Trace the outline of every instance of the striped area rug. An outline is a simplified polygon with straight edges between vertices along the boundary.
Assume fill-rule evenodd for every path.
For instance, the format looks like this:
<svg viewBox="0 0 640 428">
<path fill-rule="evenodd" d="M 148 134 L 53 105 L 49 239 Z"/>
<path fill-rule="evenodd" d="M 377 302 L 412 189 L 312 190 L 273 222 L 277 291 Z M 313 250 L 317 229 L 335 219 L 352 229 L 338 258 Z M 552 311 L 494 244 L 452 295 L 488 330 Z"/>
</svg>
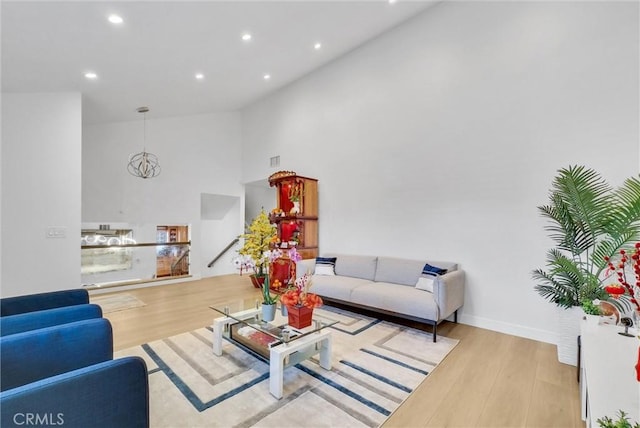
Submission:
<svg viewBox="0 0 640 428">
<path fill-rule="evenodd" d="M 232 342 L 225 342 L 222 357 L 216 357 L 212 352 L 212 330 L 207 327 L 118 352 L 115 356 L 138 355 L 145 359 L 149 370 L 151 427 L 378 427 L 396 409 L 455 346 L 458 341 L 441 336 L 433 344 L 432 334 L 325 306 L 314 310 L 316 314 L 341 321 L 333 328 L 332 371 L 324 370 L 312 359 L 286 369 L 284 376 L 284 397 L 279 400 L 269 394 L 269 365 Z"/>
</svg>

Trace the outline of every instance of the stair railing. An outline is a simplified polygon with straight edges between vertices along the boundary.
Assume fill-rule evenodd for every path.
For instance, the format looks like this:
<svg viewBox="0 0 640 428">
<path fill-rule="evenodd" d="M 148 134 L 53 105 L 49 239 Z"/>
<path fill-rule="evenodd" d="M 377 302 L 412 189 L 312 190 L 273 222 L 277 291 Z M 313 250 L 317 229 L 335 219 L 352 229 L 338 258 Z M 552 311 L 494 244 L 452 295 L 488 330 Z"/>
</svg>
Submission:
<svg viewBox="0 0 640 428">
<path fill-rule="evenodd" d="M 170 269 L 171 273 L 171 276 L 181 275 L 185 275 L 189 273 L 189 261 L 188 256 L 190 252 L 190 249 L 188 249 L 182 253 L 180 257 L 172 264 Z"/>
<path fill-rule="evenodd" d="M 237 243 L 239 242 L 239 238 L 236 238 L 230 242 L 211 262 L 206 266 L 210 269 L 218 259 L 219 259 L 230 249 Z"/>
</svg>

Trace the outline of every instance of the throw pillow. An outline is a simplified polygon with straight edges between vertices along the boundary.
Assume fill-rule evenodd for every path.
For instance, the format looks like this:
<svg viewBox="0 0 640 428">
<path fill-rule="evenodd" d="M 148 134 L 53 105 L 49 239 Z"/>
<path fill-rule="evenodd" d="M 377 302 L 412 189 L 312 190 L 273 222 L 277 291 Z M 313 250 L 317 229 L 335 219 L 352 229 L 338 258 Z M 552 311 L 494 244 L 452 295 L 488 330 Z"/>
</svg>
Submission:
<svg viewBox="0 0 640 428">
<path fill-rule="evenodd" d="M 416 289 L 427 291 L 433 293 L 434 286 L 434 282 L 435 278 L 434 277 L 426 276 L 421 276 L 418 280 L 415 286 Z"/>
<path fill-rule="evenodd" d="M 315 266 L 314 275 L 335 275 L 335 265 L 337 258 L 335 257 L 317 257 Z"/>
<path fill-rule="evenodd" d="M 433 292 L 434 288 L 434 283 L 437 279 L 437 277 L 446 273 L 447 273 L 447 269 L 440 268 L 426 263 L 423 268 L 422 273 L 417 282 L 414 288 L 434 293 Z"/>
<path fill-rule="evenodd" d="M 422 273 L 423 277 L 425 275 L 438 276 L 447 273 L 447 269 L 445 269 L 433 266 L 427 263 L 426 263 L 423 269 Z"/>
</svg>

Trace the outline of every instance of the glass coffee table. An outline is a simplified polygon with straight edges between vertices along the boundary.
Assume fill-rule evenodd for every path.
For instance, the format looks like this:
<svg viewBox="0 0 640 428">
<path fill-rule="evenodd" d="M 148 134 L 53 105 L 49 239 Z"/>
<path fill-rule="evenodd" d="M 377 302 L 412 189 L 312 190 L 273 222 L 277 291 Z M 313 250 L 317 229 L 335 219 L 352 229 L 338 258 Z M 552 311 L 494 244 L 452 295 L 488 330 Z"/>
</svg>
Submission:
<svg viewBox="0 0 640 428">
<path fill-rule="evenodd" d="M 241 301 L 226 305 L 215 305 L 209 307 L 223 316 L 213 319 L 213 353 L 217 356 L 222 356 L 222 340 L 226 338 L 242 345 L 268 360 L 270 368 L 269 388 L 272 395 L 279 399 L 283 397 L 283 373 L 285 368 L 305 360 L 319 353 L 319 366 L 327 370 L 331 370 L 331 346 L 332 342 L 331 331 L 327 328 L 338 323 L 338 321 L 314 314 L 311 326 L 301 329 L 297 329 L 287 325 L 288 318 L 282 315 L 280 307 L 276 312 L 276 317 L 274 321 L 266 322 L 262 320 L 262 309 L 259 302 Z"/>
</svg>

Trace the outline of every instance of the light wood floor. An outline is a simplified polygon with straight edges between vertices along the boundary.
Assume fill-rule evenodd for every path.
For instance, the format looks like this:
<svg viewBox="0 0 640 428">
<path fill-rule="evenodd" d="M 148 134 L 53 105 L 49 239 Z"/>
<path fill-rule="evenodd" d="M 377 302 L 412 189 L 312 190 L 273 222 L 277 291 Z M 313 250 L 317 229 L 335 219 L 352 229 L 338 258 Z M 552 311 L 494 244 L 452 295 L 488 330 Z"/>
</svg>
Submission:
<svg viewBox="0 0 640 428">
<path fill-rule="evenodd" d="M 558 363 L 555 346 L 460 324 L 444 322 L 437 331 L 442 335 L 460 340 L 459 344 L 384 424 L 384 428 L 401 427 L 585 427 L 580 417 L 579 389 L 576 380 L 576 368 Z M 105 314 L 113 326 L 115 351 L 209 325 L 216 314 L 208 306 L 241 299 L 257 299 L 260 295 L 250 284 L 247 276 L 227 275 L 202 280 L 123 291 L 134 295 L 144 302 L 147 306 Z"/>
</svg>

